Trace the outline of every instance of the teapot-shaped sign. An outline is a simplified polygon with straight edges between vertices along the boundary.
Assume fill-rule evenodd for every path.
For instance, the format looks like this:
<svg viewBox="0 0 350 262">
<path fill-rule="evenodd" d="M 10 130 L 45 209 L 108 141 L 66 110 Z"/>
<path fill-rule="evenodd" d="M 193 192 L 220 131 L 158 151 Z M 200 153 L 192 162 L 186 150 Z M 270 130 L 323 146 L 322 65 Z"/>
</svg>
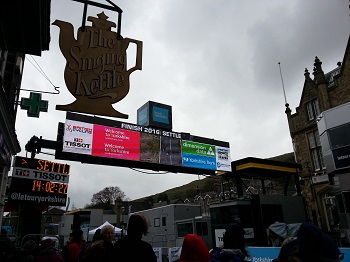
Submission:
<svg viewBox="0 0 350 262">
<path fill-rule="evenodd" d="M 59 45 L 62 53 L 67 61 L 64 74 L 65 82 L 69 91 L 76 99 L 73 103 L 66 105 L 57 105 L 56 110 L 68 111 L 115 117 L 120 118 L 128 118 L 128 115 L 116 111 L 111 105 L 121 100 L 128 94 L 130 87 L 130 75 L 133 71 L 142 69 L 142 42 L 140 41 L 128 38 L 123 38 L 115 32 L 111 31 L 111 27 L 116 27 L 115 23 L 107 20 L 108 17 L 103 12 L 94 17 L 89 16 L 87 20 L 92 22 L 92 26 L 86 26 L 83 31 L 81 28 L 78 30 L 77 41 L 74 37 L 73 27 L 70 23 L 60 20 L 56 20 L 52 23 L 60 28 Z M 137 48 L 135 65 L 127 70 L 127 55 L 126 51 L 130 42 L 136 44 Z"/>
</svg>

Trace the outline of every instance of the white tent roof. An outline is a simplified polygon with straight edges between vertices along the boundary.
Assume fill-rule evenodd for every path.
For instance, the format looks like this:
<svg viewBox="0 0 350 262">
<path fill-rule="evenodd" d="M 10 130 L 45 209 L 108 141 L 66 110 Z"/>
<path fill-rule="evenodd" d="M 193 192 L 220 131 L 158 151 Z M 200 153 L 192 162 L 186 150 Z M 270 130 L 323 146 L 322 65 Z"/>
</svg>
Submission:
<svg viewBox="0 0 350 262">
<path fill-rule="evenodd" d="M 98 227 L 94 229 L 89 231 L 89 235 L 91 235 L 95 234 L 95 233 L 98 229 L 102 229 L 104 226 L 109 225 L 113 227 L 114 227 L 114 229 L 115 233 L 119 233 L 123 230 L 122 229 L 114 226 L 107 221 L 105 222 L 101 225 Z"/>
</svg>

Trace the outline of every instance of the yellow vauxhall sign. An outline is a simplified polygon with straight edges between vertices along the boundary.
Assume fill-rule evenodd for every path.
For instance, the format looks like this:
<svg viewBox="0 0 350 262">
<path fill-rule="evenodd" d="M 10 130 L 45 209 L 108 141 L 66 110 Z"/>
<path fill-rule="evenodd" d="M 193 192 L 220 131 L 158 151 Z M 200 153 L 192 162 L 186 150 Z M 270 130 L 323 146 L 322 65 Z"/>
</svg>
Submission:
<svg viewBox="0 0 350 262">
<path fill-rule="evenodd" d="M 128 94 L 130 87 L 130 75 L 133 71 L 142 69 L 142 42 L 140 41 L 128 38 L 123 38 L 115 32 L 110 30 L 117 25 L 113 22 L 106 19 L 108 18 L 103 12 L 94 17 L 89 16 L 87 20 L 92 22 L 92 26 L 88 26 L 78 29 L 77 39 L 74 38 L 73 27 L 69 22 L 57 20 L 52 23 L 60 28 L 59 45 L 62 53 L 67 61 L 64 74 L 66 84 L 69 91 L 76 99 L 73 103 L 66 105 L 57 105 L 55 109 L 59 110 L 84 113 L 122 118 L 128 118 L 128 115 L 116 111 L 111 105 L 123 99 Z M 136 44 L 137 48 L 135 65 L 127 70 L 127 56 L 126 51 L 130 42 Z"/>
</svg>

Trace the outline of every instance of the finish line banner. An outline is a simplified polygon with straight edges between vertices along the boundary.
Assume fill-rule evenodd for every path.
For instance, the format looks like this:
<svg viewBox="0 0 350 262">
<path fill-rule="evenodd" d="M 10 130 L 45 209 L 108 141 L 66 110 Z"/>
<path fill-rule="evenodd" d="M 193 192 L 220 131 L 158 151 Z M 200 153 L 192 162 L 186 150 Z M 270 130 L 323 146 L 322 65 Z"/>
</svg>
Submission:
<svg viewBox="0 0 350 262">
<path fill-rule="evenodd" d="M 86 117 L 89 121 L 79 121 L 67 118 L 64 125 L 62 152 L 68 153 L 85 155 L 95 157 L 110 158 L 122 160 L 134 161 L 181 167 L 217 171 L 231 172 L 231 160 L 229 147 L 229 143 L 193 136 L 187 133 L 180 133 L 159 129 L 115 121 L 106 122 L 105 125 L 102 120 L 94 122 L 91 119 Z"/>
</svg>

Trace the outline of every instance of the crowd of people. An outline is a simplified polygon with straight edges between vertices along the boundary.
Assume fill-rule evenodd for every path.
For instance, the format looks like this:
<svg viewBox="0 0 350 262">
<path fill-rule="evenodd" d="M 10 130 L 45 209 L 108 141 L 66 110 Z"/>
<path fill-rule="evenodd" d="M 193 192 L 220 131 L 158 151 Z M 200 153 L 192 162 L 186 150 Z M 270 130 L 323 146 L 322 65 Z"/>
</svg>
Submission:
<svg viewBox="0 0 350 262">
<path fill-rule="evenodd" d="M 130 261 L 157 262 L 157 257 L 151 245 L 142 240 L 142 236 L 147 234 L 148 230 L 148 223 L 146 218 L 142 215 L 131 215 L 128 222 L 127 235 L 121 238 L 114 243 L 114 227 L 110 225 L 103 226 L 101 230 L 97 230 L 92 240 L 84 243 L 82 230 L 76 230 L 71 233 L 70 239 L 60 252 L 55 247 L 53 239 L 44 239 L 38 246 L 34 240 L 28 240 L 21 249 L 14 249 L 11 242 L 6 235 L 6 232 L 1 231 L 0 240 L 5 248 L 0 248 L 0 262 L 89 262 Z M 303 223 L 300 227 L 296 238 L 287 238 L 282 245 L 279 255 L 273 262 L 339 262 L 344 258 L 344 254 L 341 253 L 335 241 L 316 226 L 310 223 Z M 209 251 L 202 238 L 195 234 L 187 234 L 184 239 L 180 252 L 178 256 L 177 262 L 241 262 L 252 261 L 250 255 L 246 250 L 244 237 L 245 231 L 240 225 L 235 224 L 226 228 L 223 237 L 223 246 Z"/>
<path fill-rule="evenodd" d="M 113 225 L 107 225 L 96 231 L 94 236 L 91 241 L 86 242 L 83 238 L 83 231 L 79 229 L 73 231 L 70 235 L 69 241 L 63 247 L 60 251 L 56 248 L 53 239 L 48 239 L 42 240 L 38 245 L 34 240 L 29 240 L 19 249 L 14 248 L 13 244 L 6 234 L 6 230 L 2 231 L 0 237 L 0 262 L 89 262 L 128 261 L 143 261 L 156 262 L 157 258 L 150 244 L 142 240 L 142 236 L 146 234 L 148 230 L 148 223 L 146 218 L 141 215 L 132 215 L 129 219 L 127 231 L 127 235 L 123 237 L 114 243 L 115 232 Z"/>
</svg>

